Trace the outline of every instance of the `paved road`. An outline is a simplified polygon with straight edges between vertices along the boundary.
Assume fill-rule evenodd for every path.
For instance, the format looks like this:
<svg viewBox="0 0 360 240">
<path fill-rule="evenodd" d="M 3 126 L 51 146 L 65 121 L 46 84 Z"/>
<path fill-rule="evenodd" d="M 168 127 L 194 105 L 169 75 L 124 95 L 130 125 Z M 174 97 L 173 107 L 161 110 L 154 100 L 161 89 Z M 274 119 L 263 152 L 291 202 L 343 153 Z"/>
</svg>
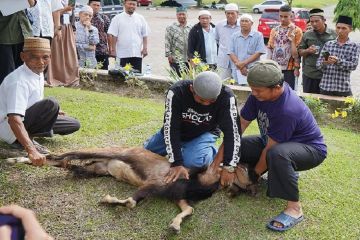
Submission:
<svg viewBox="0 0 360 240">
<path fill-rule="evenodd" d="M 151 33 L 149 37 L 149 55 L 144 60 L 144 64 L 142 65 L 150 64 L 152 69 L 152 73 L 156 75 L 160 75 L 167 76 L 167 71 L 168 65 L 167 60 L 164 55 L 164 44 L 165 28 L 173 22 L 176 21 L 175 13 L 175 9 L 171 8 L 160 8 L 157 10 L 149 10 L 143 7 L 137 9 L 138 13 L 142 14 L 148 22 L 151 29 Z M 356 95 L 360 95 L 360 63 L 358 67 L 351 75 L 352 87 L 353 93 Z M 225 18 L 224 12 L 219 10 L 211 10 L 213 22 L 216 23 Z M 334 6 L 325 8 L 325 12 L 327 20 L 328 25 L 334 29 L 334 24 L 332 21 L 333 17 L 332 13 Z M 189 21 L 190 23 L 195 24 L 198 22 L 197 17 L 198 10 L 191 9 L 188 11 Z M 350 36 L 352 40 L 360 43 L 360 32 L 353 32 Z M 253 14 L 255 22 L 254 27 L 257 29 L 258 20 L 260 16 L 259 14 Z"/>
</svg>

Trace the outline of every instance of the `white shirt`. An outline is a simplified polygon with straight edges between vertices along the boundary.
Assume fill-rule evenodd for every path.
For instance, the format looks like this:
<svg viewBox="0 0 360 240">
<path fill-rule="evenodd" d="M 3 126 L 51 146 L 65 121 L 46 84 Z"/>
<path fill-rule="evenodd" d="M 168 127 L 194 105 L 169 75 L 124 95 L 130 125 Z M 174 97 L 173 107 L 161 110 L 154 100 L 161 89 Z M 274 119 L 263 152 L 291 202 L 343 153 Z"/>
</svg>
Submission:
<svg viewBox="0 0 360 240">
<path fill-rule="evenodd" d="M 4 80 L 0 87 L 0 138 L 10 144 L 14 142 L 16 138 L 9 125 L 7 115 L 11 113 L 18 114 L 24 116 L 27 109 L 37 102 L 43 99 L 44 91 L 44 77 L 43 72 L 39 75 L 30 70 L 25 63 L 18 68 L 9 74 Z"/>
<path fill-rule="evenodd" d="M 216 36 L 215 27 L 214 29 L 211 25 L 208 33 L 206 30 L 202 29 L 203 31 L 205 45 L 206 57 L 206 63 L 209 64 L 216 64 L 217 60 L 217 45 L 215 37 Z"/>
<path fill-rule="evenodd" d="M 149 32 L 149 27 L 143 16 L 134 12 L 131 16 L 124 11 L 113 18 L 110 25 L 107 33 L 117 37 L 116 50 L 116 54 L 118 58 L 142 57 L 141 53 L 143 44 L 143 38 L 148 36 Z"/>
<path fill-rule="evenodd" d="M 29 19 L 32 23 L 33 34 L 34 36 L 38 36 L 47 37 L 53 37 L 54 35 L 54 25 L 52 13 L 59 10 L 63 8 L 62 4 L 60 0 L 37 0 L 37 4 L 33 7 L 27 9 Z"/>
</svg>

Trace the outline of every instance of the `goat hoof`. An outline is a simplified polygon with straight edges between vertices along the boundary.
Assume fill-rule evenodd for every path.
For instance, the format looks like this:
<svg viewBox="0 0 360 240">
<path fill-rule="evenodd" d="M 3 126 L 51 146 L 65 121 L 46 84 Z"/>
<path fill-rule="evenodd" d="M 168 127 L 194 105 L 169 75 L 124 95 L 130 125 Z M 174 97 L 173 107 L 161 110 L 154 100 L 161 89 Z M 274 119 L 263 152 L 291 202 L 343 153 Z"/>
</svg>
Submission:
<svg viewBox="0 0 360 240">
<path fill-rule="evenodd" d="M 180 233 L 180 226 L 173 223 L 171 225 L 170 223 L 169 229 L 175 233 L 178 234 Z"/>
<path fill-rule="evenodd" d="M 101 203 L 110 203 L 111 197 L 110 195 L 107 195 L 101 199 L 100 202 Z"/>
</svg>

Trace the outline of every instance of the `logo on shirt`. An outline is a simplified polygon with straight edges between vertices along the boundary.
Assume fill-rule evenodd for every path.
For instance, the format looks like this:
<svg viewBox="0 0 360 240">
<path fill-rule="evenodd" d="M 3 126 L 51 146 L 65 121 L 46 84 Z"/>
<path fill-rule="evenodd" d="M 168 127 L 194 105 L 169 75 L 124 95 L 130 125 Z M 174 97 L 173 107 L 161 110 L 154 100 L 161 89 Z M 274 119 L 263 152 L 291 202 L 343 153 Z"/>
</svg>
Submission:
<svg viewBox="0 0 360 240">
<path fill-rule="evenodd" d="M 259 109 L 257 118 L 258 124 L 260 131 L 261 136 L 265 145 L 267 144 L 267 137 L 269 124 L 269 120 L 266 113 L 260 110 Z"/>
<path fill-rule="evenodd" d="M 196 125 L 205 124 L 209 124 L 210 120 L 211 122 L 212 116 L 209 114 L 211 113 L 199 113 L 192 109 L 193 108 L 188 108 L 187 111 L 182 113 L 182 120 Z"/>
</svg>

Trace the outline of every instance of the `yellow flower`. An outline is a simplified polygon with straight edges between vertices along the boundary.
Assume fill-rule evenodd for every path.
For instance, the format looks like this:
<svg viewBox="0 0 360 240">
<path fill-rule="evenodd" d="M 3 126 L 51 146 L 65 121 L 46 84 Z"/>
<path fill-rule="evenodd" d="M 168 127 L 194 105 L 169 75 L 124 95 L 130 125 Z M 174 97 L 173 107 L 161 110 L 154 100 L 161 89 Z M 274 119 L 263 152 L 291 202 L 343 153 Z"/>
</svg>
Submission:
<svg viewBox="0 0 360 240">
<path fill-rule="evenodd" d="M 332 119 L 335 119 L 336 117 L 334 113 L 332 113 L 331 116 Z"/>
<path fill-rule="evenodd" d="M 202 71 L 206 71 L 209 70 L 209 66 L 207 65 L 203 65 L 201 68 Z"/>
<path fill-rule="evenodd" d="M 355 103 L 355 98 L 351 97 L 346 97 L 345 99 L 345 103 L 349 104 L 350 105 L 354 105 Z"/>
<path fill-rule="evenodd" d="M 347 116 L 347 111 L 342 111 L 341 114 L 342 118 L 346 118 Z"/>
<path fill-rule="evenodd" d="M 132 65 L 129 63 L 127 63 L 124 67 L 123 69 L 126 71 L 128 71 L 132 70 Z"/>
<path fill-rule="evenodd" d="M 235 84 L 235 80 L 234 79 L 230 79 L 229 82 L 229 84 Z"/>
<path fill-rule="evenodd" d="M 192 60 L 195 65 L 198 65 L 201 61 L 198 57 L 194 57 Z"/>
<path fill-rule="evenodd" d="M 336 109 L 334 113 L 335 117 L 335 118 L 339 116 L 340 112 L 339 113 Z"/>
</svg>

